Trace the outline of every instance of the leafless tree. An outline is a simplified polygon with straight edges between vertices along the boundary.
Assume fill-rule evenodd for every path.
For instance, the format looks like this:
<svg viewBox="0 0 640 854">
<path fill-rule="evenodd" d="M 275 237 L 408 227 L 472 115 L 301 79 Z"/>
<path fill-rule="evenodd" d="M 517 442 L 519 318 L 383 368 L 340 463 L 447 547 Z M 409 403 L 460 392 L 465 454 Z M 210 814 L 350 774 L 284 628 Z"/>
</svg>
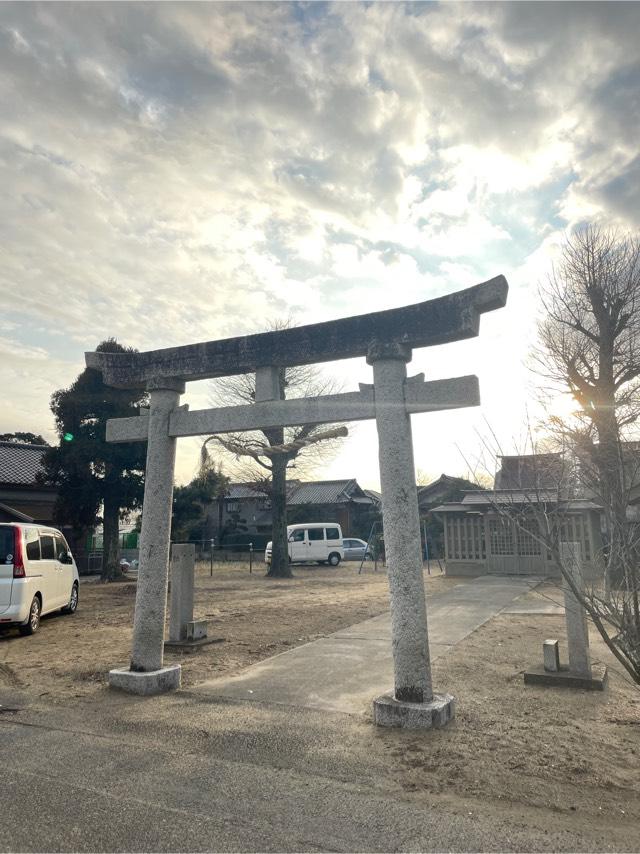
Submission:
<svg viewBox="0 0 640 854">
<path fill-rule="evenodd" d="M 588 226 L 570 236 L 564 245 L 560 259 L 540 293 L 545 314 L 539 325 L 539 347 L 534 357 L 537 372 L 559 390 L 569 391 L 577 403 L 577 413 L 573 419 L 554 418 L 550 425 L 564 446 L 570 447 L 581 465 L 583 483 L 589 482 L 602 504 L 608 539 L 606 578 L 608 587 L 622 584 L 637 597 L 638 585 L 637 555 L 631 545 L 635 538 L 629 531 L 626 515 L 629 493 L 637 470 L 638 449 L 629 443 L 640 414 L 640 242 L 639 238 L 594 226 Z"/>
<path fill-rule="evenodd" d="M 267 573 L 268 577 L 292 577 L 289 564 L 286 521 L 287 475 L 295 466 L 296 474 L 310 475 L 323 462 L 336 452 L 342 439 L 349 433 L 345 425 L 304 425 L 296 427 L 274 428 L 265 430 L 211 437 L 203 443 L 203 450 L 214 444 L 225 453 L 227 460 L 225 469 L 233 478 L 250 482 L 270 498 L 272 514 L 272 553 L 271 564 Z M 279 373 L 280 398 L 315 397 L 334 393 L 338 390 L 334 381 L 326 376 L 315 366 L 295 366 L 281 369 Z M 226 406 L 238 404 L 252 404 L 255 400 L 255 373 L 215 379 L 212 383 L 211 401 L 213 406 Z M 273 329 L 287 328 L 289 322 L 272 325 Z"/>
<path fill-rule="evenodd" d="M 533 438 L 533 431 L 527 429 L 527 449 L 531 463 L 528 470 L 529 480 L 517 489 L 494 492 L 490 505 L 493 511 L 515 526 L 517 533 L 516 542 L 536 542 L 540 556 L 546 556 L 549 568 L 557 572 L 585 609 L 603 640 L 614 656 L 635 682 L 640 685 L 640 614 L 638 610 L 638 572 L 627 574 L 627 583 L 613 589 L 605 586 L 602 574 L 585 580 L 584 588 L 577 588 L 571 566 L 566 566 L 561 543 L 572 541 L 571 527 L 568 523 L 570 509 L 576 498 L 584 496 L 584 469 L 571 444 L 560 446 L 557 437 L 551 434 L 540 440 L 546 453 L 540 454 L 541 447 Z M 626 567 L 636 567 L 640 543 L 640 523 L 625 525 L 625 539 L 619 543 L 619 557 Z M 481 437 L 482 457 L 495 469 L 498 459 L 504 456 L 494 433 L 489 438 Z M 558 463 L 551 469 L 544 463 L 536 473 L 536 460 L 546 458 L 551 447 L 557 455 Z M 602 549 L 591 555 L 592 564 L 604 565 L 608 554 Z"/>
</svg>

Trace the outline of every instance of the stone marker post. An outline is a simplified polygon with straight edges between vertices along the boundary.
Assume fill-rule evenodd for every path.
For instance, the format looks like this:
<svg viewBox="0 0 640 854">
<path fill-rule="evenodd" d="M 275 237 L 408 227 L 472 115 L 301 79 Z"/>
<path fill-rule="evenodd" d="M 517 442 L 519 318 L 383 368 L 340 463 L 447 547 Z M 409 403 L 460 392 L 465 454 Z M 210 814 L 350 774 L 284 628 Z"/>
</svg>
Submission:
<svg viewBox="0 0 640 854">
<path fill-rule="evenodd" d="M 187 637 L 187 623 L 193 622 L 194 592 L 195 549 L 195 544 L 174 544 L 171 549 L 171 596 L 169 634 L 169 640 L 173 642 L 185 641 Z"/>
<path fill-rule="evenodd" d="M 185 382 L 164 378 L 148 383 L 150 398 L 148 441 L 138 577 L 134 621 L 132 657 L 129 671 L 114 670 L 109 673 L 109 684 L 135 693 L 152 694 L 180 686 L 180 665 L 163 668 L 163 656 L 173 491 L 176 439 L 169 435 L 169 417 L 178 405 L 180 393 L 184 392 Z"/>
<path fill-rule="evenodd" d="M 453 715 L 453 697 L 433 697 L 422 562 L 420 530 L 410 417 L 405 406 L 406 363 L 411 360 L 411 350 L 404 345 L 391 343 L 371 345 L 366 361 L 373 366 L 376 421 L 379 441 L 379 453 L 385 547 L 390 589 L 395 690 L 393 698 L 381 697 L 374 701 L 374 716 L 377 724 L 390 726 L 411 726 L 420 727 L 444 725 Z"/>
<path fill-rule="evenodd" d="M 590 677 L 592 676 L 589 646 L 588 626 L 584 607 L 578 600 L 569 586 L 563 578 L 564 597 L 569 663 L 569 671 L 576 675 Z M 582 575 L 580 545 L 574 542 L 561 543 L 561 558 L 565 571 L 569 572 L 575 586 L 580 592 L 584 593 L 584 580 Z"/>
</svg>

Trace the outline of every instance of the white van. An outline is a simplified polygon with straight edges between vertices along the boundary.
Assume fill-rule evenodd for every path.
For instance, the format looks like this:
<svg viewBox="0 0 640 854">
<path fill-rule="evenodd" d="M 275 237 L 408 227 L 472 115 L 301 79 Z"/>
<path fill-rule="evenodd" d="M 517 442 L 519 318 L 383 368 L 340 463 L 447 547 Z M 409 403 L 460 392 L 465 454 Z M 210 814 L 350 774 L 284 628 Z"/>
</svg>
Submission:
<svg viewBox="0 0 640 854">
<path fill-rule="evenodd" d="M 75 613 L 78 603 L 79 576 L 75 562 L 62 533 L 54 528 L 33 524 L 11 523 L 0 523 L 0 626 L 7 624 L 17 624 L 21 633 L 27 635 L 34 634 L 39 627 L 41 615 L 60 609 L 67 613 Z"/>
<path fill-rule="evenodd" d="M 344 557 L 343 538 L 340 525 L 333 523 L 304 523 L 287 526 L 289 559 L 290 563 L 316 562 L 320 564 L 328 563 L 332 566 L 337 566 Z M 272 543 L 271 541 L 266 545 L 265 556 L 265 563 L 271 564 Z"/>
</svg>

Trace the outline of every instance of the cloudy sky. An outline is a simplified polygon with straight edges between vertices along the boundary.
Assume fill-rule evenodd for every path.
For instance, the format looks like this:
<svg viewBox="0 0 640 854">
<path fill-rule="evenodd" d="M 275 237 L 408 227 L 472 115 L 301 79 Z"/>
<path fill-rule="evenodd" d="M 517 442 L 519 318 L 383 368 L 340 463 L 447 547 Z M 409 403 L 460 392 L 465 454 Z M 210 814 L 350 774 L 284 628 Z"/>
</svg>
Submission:
<svg viewBox="0 0 640 854">
<path fill-rule="evenodd" d="M 536 292 L 567 229 L 594 219 L 635 229 L 639 225 L 640 5 L 633 3 L 43 3 L 0 5 L 0 289 L 0 376 L 3 392 L 0 431 L 29 430 L 55 438 L 48 403 L 52 391 L 68 385 L 83 368 L 83 353 L 110 335 L 141 350 L 262 331 L 270 321 L 290 316 L 298 325 L 422 301 L 504 273 L 511 286 L 508 307 L 484 317 L 479 339 L 416 352 L 409 371 L 433 378 L 477 372 L 484 402 L 480 409 L 413 417 L 416 465 L 427 474 L 463 474 L 489 424 L 507 452 L 521 440 L 532 380 L 523 363 L 535 335 Z M 357 477 L 363 486 L 377 486 L 377 444 L 373 424 L 360 424 L 340 455 L 318 476 Z M 346 391 L 371 378 L 371 369 L 361 360 L 328 366 Z M 180 440 L 178 479 L 189 479 L 196 464 L 197 440 Z M 207 406 L 207 384 L 190 385 L 185 400 L 194 408 Z"/>
</svg>

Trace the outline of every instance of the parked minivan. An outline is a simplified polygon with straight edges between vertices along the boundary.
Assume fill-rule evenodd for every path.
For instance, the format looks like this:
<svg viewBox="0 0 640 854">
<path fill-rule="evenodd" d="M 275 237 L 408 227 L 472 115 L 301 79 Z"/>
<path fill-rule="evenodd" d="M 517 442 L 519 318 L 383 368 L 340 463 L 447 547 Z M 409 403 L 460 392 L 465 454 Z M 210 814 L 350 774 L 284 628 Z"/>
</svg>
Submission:
<svg viewBox="0 0 640 854">
<path fill-rule="evenodd" d="M 328 563 L 333 566 L 337 566 L 344 557 L 343 538 L 340 525 L 333 523 L 306 523 L 287 526 L 289 558 L 290 563 L 315 562 L 321 564 Z M 265 563 L 271 564 L 272 542 L 267 543 L 265 554 Z"/>
<path fill-rule="evenodd" d="M 34 634 L 38 630 L 41 615 L 60 609 L 67 613 L 75 613 L 78 603 L 79 576 L 74 559 L 62 533 L 54 528 L 35 524 L 9 523 L 0 523 L 0 626 L 7 624 L 17 624 L 20 632 L 26 635 Z"/>
</svg>

